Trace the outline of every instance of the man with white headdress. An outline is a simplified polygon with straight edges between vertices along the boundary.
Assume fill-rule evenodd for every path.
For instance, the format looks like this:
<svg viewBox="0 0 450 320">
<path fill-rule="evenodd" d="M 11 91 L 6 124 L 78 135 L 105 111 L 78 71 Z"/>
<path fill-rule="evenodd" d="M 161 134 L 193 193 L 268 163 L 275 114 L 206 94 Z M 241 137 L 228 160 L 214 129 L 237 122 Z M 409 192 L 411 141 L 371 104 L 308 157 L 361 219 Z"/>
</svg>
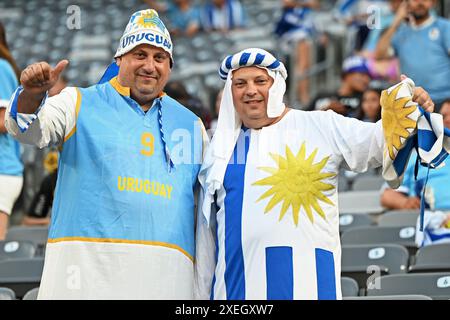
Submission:
<svg viewBox="0 0 450 320">
<path fill-rule="evenodd" d="M 341 299 L 340 276 L 341 251 L 340 247 L 337 175 L 340 167 L 360 172 L 384 164 L 384 177 L 394 185 L 402 178 L 394 162 L 408 137 L 414 134 L 413 127 L 421 116 L 419 104 L 429 111 L 433 111 L 433 103 L 423 88 L 415 88 L 412 80 L 406 78 L 399 84 L 383 92 L 385 121 L 376 123 L 367 123 L 344 117 L 332 111 L 315 111 L 309 112 L 288 108 L 283 102 L 286 85 L 287 72 L 283 64 L 267 51 L 253 47 L 224 58 L 219 73 L 225 84 L 216 131 L 198 176 L 206 196 L 202 206 L 203 218 L 197 243 L 196 264 L 196 298 L 205 299 Z M 218 211 L 211 213 L 211 204 L 214 200 Z"/>
<path fill-rule="evenodd" d="M 68 62 L 64 59 L 52 69 L 45 61 L 30 65 L 21 74 L 21 85 L 12 98 L 6 114 L 8 131 L 18 140 L 39 146 L 58 145 L 62 148 L 44 268 L 39 293 L 39 299 L 193 299 L 194 263 L 194 192 L 202 159 L 204 128 L 198 117 L 164 93 L 163 89 L 168 80 L 173 61 L 171 37 L 155 10 L 136 11 L 131 17 L 114 58 L 119 68 L 117 76 L 106 82 L 87 88 L 68 87 L 54 97 L 46 98 L 47 92 L 55 83 Z"/>
</svg>

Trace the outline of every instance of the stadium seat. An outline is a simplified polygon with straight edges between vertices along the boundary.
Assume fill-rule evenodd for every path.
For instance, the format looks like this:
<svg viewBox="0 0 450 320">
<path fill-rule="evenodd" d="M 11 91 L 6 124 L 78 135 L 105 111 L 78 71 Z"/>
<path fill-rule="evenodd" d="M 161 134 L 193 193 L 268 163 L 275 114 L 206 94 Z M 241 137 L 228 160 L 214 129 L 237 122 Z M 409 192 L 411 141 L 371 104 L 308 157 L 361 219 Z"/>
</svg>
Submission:
<svg viewBox="0 0 450 320">
<path fill-rule="evenodd" d="M 341 284 L 342 296 L 345 297 L 349 297 L 358 296 L 359 289 L 358 284 L 354 279 L 347 277 L 341 277 Z"/>
<path fill-rule="evenodd" d="M 39 258 L 6 260 L 0 262 L 0 287 L 7 287 L 13 290 L 19 298 L 23 297 L 28 290 L 39 286 L 44 263 L 44 259 L 40 256 Z"/>
<path fill-rule="evenodd" d="M 34 257 L 36 251 L 36 247 L 32 242 L 28 241 L 0 241 L 0 261 L 9 259 L 24 258 L 30 258 Z"/>
<path fill-rule="evenodd" d="M 19 226 L 12 226 L 8 231 L 6 236 L 6 240 L 9 241 L 15 240 L 18 241 L 30 241 L 36 246 L 37 250 L 36 255 L 41 256 L 43 255 L 45 247 L 48 237 L 48 227 L 44 226 L 29 227 Z"/>
<path fill-rule="evenodd" d="M 0 287 L 0 300 L 15 300 L 16 298 L 15 292 L 12 289 L 4 287 Z"/>
<path fill-rule="evenodd" d="M 384 211 L 384 209 L 380 203 L 380 196 L 379 191 L 350 191 L 346 192 L 341 192 L 338 194 L 339 200 L 339 211 L 347 213 L 380 213 Z"/>
<path fill-rule="evenodd" d="M 352 278 L 356 280 L 360 288 L 365 288 L 368 281 L 379 271 L 378 275 L 406 273 L 409 259 L 409 254 L 406 248 L 400 245 L 394 244 L 385 244 L 381 245 L 342 245 L 342 260 L 341 275 L 343 276 Z"/>
<path fill-rule="evenodd" d="M 409 250 L 410 255 L 414 255 L 416 253 L 417 249 L 415 242 L 415 227 L 388 227 L 370 226 L 368 227 L 356 227 L 348 230 L 341 235 L 341 242 L 343 245 L 366 244 L 397 244 L 405 246 Z"/>
<path fill-rule="evenodd" d="M 351 228 L 363 226 L 369 226 L 374 224 L 373 220 L 369 215 L 365 214 L 358 214 L 354 213 L 356 214 L 341 214 L 339 217 L 339 230 L 341 234 Z"/>
<path fill-rule="evenodd" d="M 389 275 L 383 276 L 380 279 L 378 288 L 368 288 L 367 292 L 367 296 L 379 296 L 402 295 L 407 295 L 414 294 L 425 295 L 437 300 L 446 299 L 444 300 L 450 299 L 450 272 L 445 273 L 428 273 L 406 274 Z"/>
<path fill-rule="evenodd" d="M 38 292 L 39 292 L 39 288 L 38 287 L 30 290 L 23 296 L 22 300 L 37 300 Z"/>
<path fill-rule="evenodd" d="M 409 267 L 409 272 L 450 272 L 450 243 L 443 243 L 439 244 L 434 244 L 423 247 L 418 250 L 416 254 L 415 264 Z"/>
<path fill-rule="evenodd" d="M 367 191 L 376 190 L 378 193 L 381 188 L 384 182 L 383 178 L 381 176 L 371 175 L 360 175 L 362 176 L 357 176 L 354 181 L 352 187 L 354 191 Z"/>
<path fill-rule="evenodd" d="M 396 210 L 394 211 L 388 211 L 379 216 L 378 225 L 381 226 L 388 226 L 392 227 L 403 226 L 415 226 L 420 212 L 419 210 Z"/>
</svg>

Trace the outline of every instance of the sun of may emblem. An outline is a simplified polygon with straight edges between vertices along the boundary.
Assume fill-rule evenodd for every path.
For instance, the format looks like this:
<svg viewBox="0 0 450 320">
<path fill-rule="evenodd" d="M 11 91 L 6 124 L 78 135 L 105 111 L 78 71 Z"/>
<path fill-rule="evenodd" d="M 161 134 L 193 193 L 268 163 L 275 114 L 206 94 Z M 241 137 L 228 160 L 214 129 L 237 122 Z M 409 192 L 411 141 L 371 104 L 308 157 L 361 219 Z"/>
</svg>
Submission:
<svg viewBox="0 0 450 320">
<path fill-rule="evenodd" d="M 407 139 L 411 133 L 406 129 L 414 129 L 416 126 L 416 122 L 408 117 L 411 114 L 416 110 L 417 106 L 415 105 L 405 106 L 412 99 L 409 97 L 405 97 L 397 99 L 397 94 L 401 86 L 396 86 L 389 95 L 388 90 L 384 90 L 381 97 L 382 113 L 382 122 L 386 143 L 390 158 L 395 159 L 394 149 L 399 150 L 403 144 L 400 138 Z"/>
<path fill-rule="evenodd" d="M 266 214 L 279 203 L 283 200 L 279 221 L 283 218 L 289 207 L 292 207 L 292 212 L 294 224 L 298 226 L 299 213 L 302 206 L 311 222 L 314 222 L 312 210 L 313 208 L 322 218 L 327 219 L 318 201 L 319 200 L 331 205 L 335 205 L 322 192 L 336 188 L 331 184 L 326 183 L 321 180 L 337 175 L 333 173 L 325 173 L 321 172 L 330 157 L 326 157 L 317 163 L 313 163 L 315 157 L 317 153 L 317 148 L 306 159 L 306 148 L 304 142 L 296 156 L 294 155 L 287 145 L 286 148 L 286 159 L 280 155 L 270 153 L 271 158 L 275 161 L 278 167 L 260 167 L 259 169 L 271 174 L 269 177 L 260 180 L 253 183 L 253 185 L 264 186 L 272 186 L 257 201 L 270 197 L 271 198 L 265 209 Z"/>
<path fill-rule="evenodd" d="M 158 16 L 154 13 L 154 12 L 150 11 L 147 13 L 142 14 L 138 19 L 137 22 L 138 25 L 144 28 L 150 28 L 156 26 L 163 31 L 164 31 L 164 27 L 159 20 Z"/>
</svg>

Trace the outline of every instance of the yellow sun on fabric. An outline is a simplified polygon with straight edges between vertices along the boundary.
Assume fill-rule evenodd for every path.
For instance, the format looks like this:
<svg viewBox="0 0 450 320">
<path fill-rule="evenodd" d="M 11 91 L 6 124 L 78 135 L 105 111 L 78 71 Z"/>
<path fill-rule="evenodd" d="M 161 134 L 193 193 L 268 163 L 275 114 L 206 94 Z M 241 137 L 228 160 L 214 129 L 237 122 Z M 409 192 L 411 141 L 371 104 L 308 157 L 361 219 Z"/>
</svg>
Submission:
<svg viewBox="0 0 450 320">
<path fill-rule="evenodd" d="M 382 93 L 381 100 L 380 100 L 382 107 L 382 122 L 386 143 L 390 158 L 393 160 L 395 156 L 394 149 L 398 150 L 402 147 L 402 142 L 400 138 L 408 138 L 410 134 L 407 129 L 414 129 L 417 122 L 407 117 L 415 111 L 417 107 L 416 105 L 406 106 L 406 104 L 412 99 L 409 97 L 405 97 L 397 99 L 397 94 L 401 86 L 398 86 L 390 92 L 390 95 L 386 89 Z"/>
<path fill-rule="evenodd" d="M 141 15 L 138 19 L 137 24 L 142 27 L 145 28 L 149 28 L 153 27 L 157 25 L 156 21 L 157 17 L 153 12 L 152 12 Z"/>
<path fill-rule="evenodd" d="M 272 186 L 257 201 L 270 197 L 271 198 L 265 209 L 266 214 L 279 203 L 283 201 L 279 218 L 279 222 L 283 218 L 289 207 L 292 207 L 292 212 L 294 223 L 297 227 L 301 206 L 303 208 L 311 222 L 314 222 L 312 208 L 323 218 L 327 219 L 318 201 L 319 200 L 331 205 L 335 205 L 321 191 L 333 190 L 334 186 L 323 182 L 324 179 L 335 176 L 335 173 L 325 173 L 321 172 L 330 157 L 326 157 L 317 163 L 313 163 L 317 152 L 316 148 L 307 159 L 305 143 L 303 143 L 297 155 L 294 155 L 287 145 L 286 148 L 286 158 L 280 155 L 270 153 L 271 158 L 275 161 L 278 167 L 260 167 L 259 169 L 271 174 L 269 177 L 260 180 L 253 183 L 253 185 L 264 186 Z"/>
</svg>

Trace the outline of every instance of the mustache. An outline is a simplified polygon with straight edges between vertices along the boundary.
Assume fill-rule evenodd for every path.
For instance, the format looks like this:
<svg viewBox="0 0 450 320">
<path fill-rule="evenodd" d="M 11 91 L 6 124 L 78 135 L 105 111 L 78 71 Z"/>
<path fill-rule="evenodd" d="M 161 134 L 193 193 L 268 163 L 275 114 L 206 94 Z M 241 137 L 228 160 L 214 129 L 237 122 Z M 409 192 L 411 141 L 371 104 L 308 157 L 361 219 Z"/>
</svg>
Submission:
<svg viewBox="0 0 450 320">
<path fill-rule="evenodd" d="M 159 74 L 155 72 L 153 72 L 149 73 L 144 71 L 145 72 L 140 71 L 142 72 L 138 72 L 137 75 L 140 76 L 149 77 L 153 77 L 157 79 L 159 78 Z"/>
</svg>

